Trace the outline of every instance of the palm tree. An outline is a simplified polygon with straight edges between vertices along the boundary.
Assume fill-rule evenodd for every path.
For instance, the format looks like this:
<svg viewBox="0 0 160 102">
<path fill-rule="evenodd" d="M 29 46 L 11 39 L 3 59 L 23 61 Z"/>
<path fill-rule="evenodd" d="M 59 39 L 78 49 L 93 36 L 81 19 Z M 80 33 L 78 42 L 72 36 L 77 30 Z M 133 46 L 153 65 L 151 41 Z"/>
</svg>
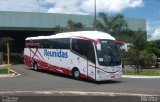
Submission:
<svg viewBox="0 0 160 102">
<path fill-rule="evenodd" d="M 64 32 L 65 30 L 65 28 L 58 25 L 59 26 L 57 26 L 53 28 L 54 32 L 54 34 Z"/>
<path fill-rule="evenodd" d="M 136 53 L 134 57 L 136 58 L 136 67 L 138 73 L 140 70 L 140 51 L 142 51 L 146 48 L 147 44 L 147 38 L 145 32 L 144 32 L 140 29 L 134 33 L 132 40 L 132 44 L 131 48 L 136 51 L 134 52 Z"/>
<path fill-rule="evenodd" d="M 12 40 L 13 42 L 13 38 L 7 37 L 3 37 L 5 38 L 0 38 L 0 47 L 2 47 L 5 43 L 6 45 L 7 52 L 7 56 L 8 68 L 8 74 L 10 74 L 10 58 L 9 57 L 10 53 L 10 49 L 9 44 Z"/>
<path fill-rule="evenodd" d="M 69 19 L 67 27 L 73 30 L 74 29 L 75 21 L 74 23 L 71 19 L 70 21 Z"/>
<path fill-rule="evenodd" d="M 0 39 L 0 47 L 1 47 L 8 42 L 14 41 L 13 40 L 13 38 L 7 37 L 3 37 L 1 38 Z"/>
<path fill-rule="evenodd" d="M 75 29 L 75 31 L 78 30 L 82 30 L 83 29 L 85 25 L 83 25 L 83 24 L 79 22 L 75 22 L 71 20 L 70 20 L 66 23 L 68 23 L 67 28 L 69 28 L 69 29 L 74 31 Z"/>
<path fill-rule="evenodd" d="M 99 17 L 103 20 L 99 21 L 96 21 L 96 23 L 97 27 L 98 27 L 104 31 L 113 35 L 116 34 L 116 35 L 123 31 L 127 29 L 128 26 L 125 20 L 123 15 L 119 14 L 117 14 L 114 16 L 108 16 L 107 14 L 103 13 L 99 13 Z"/>
</svg>

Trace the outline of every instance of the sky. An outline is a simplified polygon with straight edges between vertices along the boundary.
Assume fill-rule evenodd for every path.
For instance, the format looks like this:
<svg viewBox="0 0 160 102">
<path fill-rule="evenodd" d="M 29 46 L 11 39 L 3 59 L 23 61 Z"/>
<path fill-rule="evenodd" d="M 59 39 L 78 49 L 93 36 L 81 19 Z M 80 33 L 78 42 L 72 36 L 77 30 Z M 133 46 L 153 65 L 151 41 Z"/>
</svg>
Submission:
<svg viewBox="0 0 160 102">
<path fill-rule="evenodd" d="M 119 13 L 123 14 L 125 17 L 138 18 L 146 19 L 147 23 L 147 34 L 151 35 L 150 40 L 155 40 L 160 39 L 160 0 L 96 0 L 97 7 L 97 13 L 100 12 L 105 12 L 106 14 L 110 14 Z M 93 15 L 94 13 L 94 2 L 95 0 L 0 0 L 0 11 L 13 11 L 32 12 L 36 12 L 55 13 L 76 14 L 89 15 Z"/>
</svg>

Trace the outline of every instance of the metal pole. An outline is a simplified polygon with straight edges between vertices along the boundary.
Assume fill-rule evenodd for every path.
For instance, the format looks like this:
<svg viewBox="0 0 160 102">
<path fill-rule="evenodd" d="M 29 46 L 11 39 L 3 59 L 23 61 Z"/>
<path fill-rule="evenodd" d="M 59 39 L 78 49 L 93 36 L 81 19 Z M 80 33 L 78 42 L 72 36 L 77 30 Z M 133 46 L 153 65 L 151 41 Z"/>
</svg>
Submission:
<svg viewBox="0 0 160 102">
<path fill-rule="evenodd" d="M 94 30 L 96 30 L 96 20 L 97 22 L 96 17 L 96 0 L 94 0 Z"/>
<path fill-rule="evenodd" d="M 38 5 L 38 12 L 40 12 L 40 7 L 39 0 L 36 0 Z"/>
<path fill-rule="evenodd" d="M 10 74 L 10 59 L 9 55 L 10 51 L 9 46 L 9 42 L 7 42 L 7 53 L 8 65 L 8 74 Z"/>
</svg>

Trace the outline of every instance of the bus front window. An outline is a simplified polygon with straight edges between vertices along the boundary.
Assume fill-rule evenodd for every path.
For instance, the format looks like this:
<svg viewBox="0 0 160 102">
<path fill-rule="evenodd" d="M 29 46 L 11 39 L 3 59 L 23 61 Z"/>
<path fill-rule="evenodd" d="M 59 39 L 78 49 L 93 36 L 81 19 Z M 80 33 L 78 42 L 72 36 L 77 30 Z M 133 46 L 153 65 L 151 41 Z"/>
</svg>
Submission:
<svg viewBox="0 0 160 102">
<path fill-rule="evenodd" d="M 117 41 L 112 40 L 108 40 L 104 39 L 106 40 L 99 40 L 101 45 L 101 50 L 99 50 L 101 51 L 97 50 L 97 56 L 99 64 L 103 66 L 117 66 L 121 64 L 121 60 L 119 48 L 116 42 Z"/>
</svg>

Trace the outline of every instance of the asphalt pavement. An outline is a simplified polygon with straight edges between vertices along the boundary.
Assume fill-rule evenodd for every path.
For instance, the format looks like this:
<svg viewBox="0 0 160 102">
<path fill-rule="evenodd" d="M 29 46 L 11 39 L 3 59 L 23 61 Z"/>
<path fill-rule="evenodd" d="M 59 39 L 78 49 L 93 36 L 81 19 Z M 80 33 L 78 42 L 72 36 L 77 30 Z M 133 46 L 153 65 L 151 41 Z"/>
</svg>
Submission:
<svg viewBox="0 0 160 102">
<path fill-rule="evenodd" d="M 0 78 L 0 95 L 6 95 L 31 96 L 36 95 L 34 96 L 41 95 L 46 95 L 53 96 L 57 94 L 58 92 L 58 95 L 62 95 L 71 94 L 72 92 L 76 95 L 88 95 L 85 93 L 87 92 L 90 94 L 87 94 L 93 96 L 98 94 L 104 96 L 102 95 L 113 96 L 136 96 L 143 98 L 142 96 L 160 96 L 160 80 L 159 78 L 155 79 L 151 79 L 145 78 L 146 79 L 141 78 L 137 79 L 138 78 L 123 78 L 115 80 L 106 81 L 100 82 L 95 82 L 83 79 L 79 80 L 76 80 L 69 76 L 45 71 L 35 71 L 30 69 L 26 66 L 22 64 L 20 65 L 13 65 L 11 68 L 15 71 L 21 74 L 20 76 L 9 78 Z M 157 101 L 160 101 L 159 97 Z M 137 99 L 140 100 L 140 98 Z"/>
</svg>

